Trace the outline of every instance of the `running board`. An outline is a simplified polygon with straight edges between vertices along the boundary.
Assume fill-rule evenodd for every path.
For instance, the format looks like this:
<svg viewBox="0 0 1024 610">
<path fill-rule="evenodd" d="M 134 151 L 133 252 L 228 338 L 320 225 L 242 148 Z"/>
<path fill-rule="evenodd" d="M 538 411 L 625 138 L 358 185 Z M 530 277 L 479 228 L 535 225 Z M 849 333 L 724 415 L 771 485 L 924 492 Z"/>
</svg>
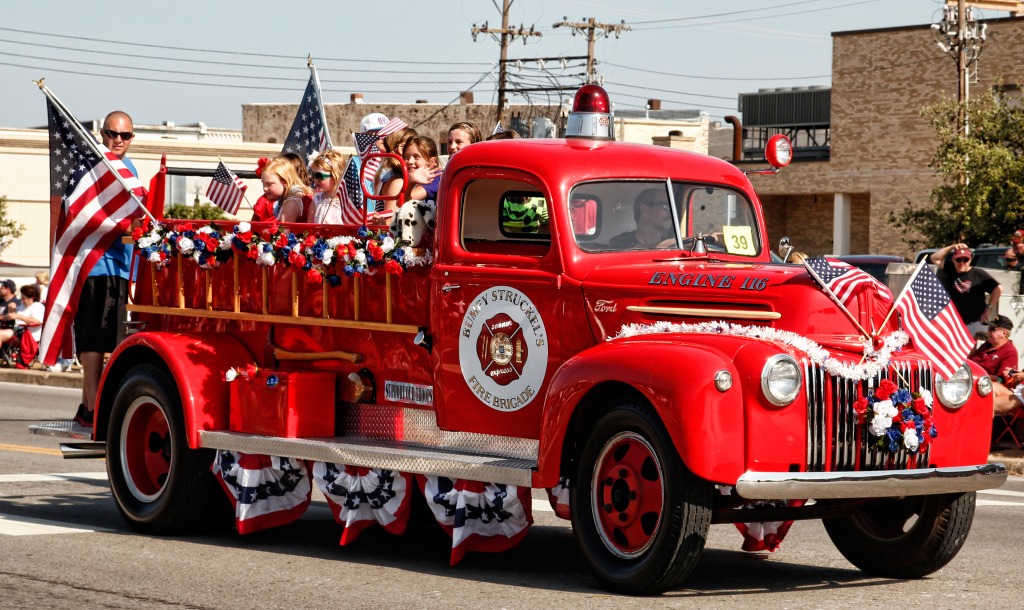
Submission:
<svg viewBox="0 0 1024 610">
<path fill-rule="evenodd" d="M 199 431 L 199 445 L 204 448 L 222 449 L 253 454 L 287 457 L 354 466 L 395 470 L 411 473 L 436 475 L 475 481 L 510 484 L 531 488 L 536 460 L 445 449 L 398 441 L 372 440 L 341 438 L 283 438 L 222 431 Z"/>
<path fill-rule="evenodd" d="M 60 420 L 56 421 L 39 422 L 28 426 L 29 432 L 33 434 L 87 441 L 92 441 L 93 428 L 89 427 L 84 427 L 71 420 Z"/>
</svg>

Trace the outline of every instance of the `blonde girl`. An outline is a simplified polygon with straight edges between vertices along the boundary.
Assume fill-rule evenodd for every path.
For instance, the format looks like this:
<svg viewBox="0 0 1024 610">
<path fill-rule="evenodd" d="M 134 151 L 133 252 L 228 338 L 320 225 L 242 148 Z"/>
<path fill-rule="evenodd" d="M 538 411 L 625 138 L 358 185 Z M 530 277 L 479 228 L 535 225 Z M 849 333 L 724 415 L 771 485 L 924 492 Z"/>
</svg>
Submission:
<svg viewBox="0 0 1024 610">
<path fill-rule="evenodd" d="M 342 204 L 338 192 L 341 187 L 345 160 L 343 155 L 333 150 L 327 150 L 314 160 L 311 166 L 312 176 L 317 189 L 307 216 L 306 222 L 321 224 L 343 224 Z"/>
<path fill-rule="evenodd" d="M 276 200 L 274 211 L 275 216 L 278 222 L 301 222 L 305 219 L 303 198 L 312 196 L 313 192 L 307 185 L 303 183 L 291 161 L 283 158 L 274 158 L 262 169 L 261 180 L 265 196 L 270 200 Z"/>
<path fill-rule="evenodd" d="M 479 128 L 472 123 L 468 122 L 457 122 L 450 127 L 448 133 L 448 150 L 449 156 L 454 155 L 462 149 L 472 144 L 482 141 L 483 137 Z"/>
</svg>

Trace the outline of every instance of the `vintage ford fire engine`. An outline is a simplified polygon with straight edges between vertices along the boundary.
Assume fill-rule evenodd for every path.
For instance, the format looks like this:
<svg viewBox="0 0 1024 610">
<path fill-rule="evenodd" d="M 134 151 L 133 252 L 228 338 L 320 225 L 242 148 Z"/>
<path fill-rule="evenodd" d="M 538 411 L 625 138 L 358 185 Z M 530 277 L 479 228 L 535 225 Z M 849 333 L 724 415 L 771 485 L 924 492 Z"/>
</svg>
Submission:
<svg viewBox="0 0 1024 610">
<path fill-rule="evenodd" d="M 147 533 L 179 533 L 208 520 L 227 489 L 235 505 L 320 485 L 328 497 L 341 497 L 334 515 L 382 507 L 419 485 L 427 498 L 465 496 L 449 504 L 449 517 L 489 515 L 496 524 L 534 489 L 549 489 L 559 515 L 570 519 L 584 555 L 606 588 L 643 595 L 671 589 L 691 573 L 712 524 L 820 519 L 840 552 L 868 574 L 902 578 L 927 576 L 951 560 L 964 543 L 973 518 L 976 491 L 1003 484 L 1005 467 L 987 464 L 992 415 L 991 382 L 969 362 L 943 377 L 867 288 L 848 300 L 845 312 L 802 265 L 772 263 L 760 203 L 745 172 L 722 160 L 662 147 L 615 142 L 605 91 L 591 84 L 579 90 L 565 139 L 482 142 L 457 153 L 445 167 L 436 209 L 411 201 L 387 228 L 219 222 L 204 228 L 173 220 L 135 235 L 141 265 L 130 309 L 133 331 L 111 357 L 103 375 L 92 439 L 65 448 L 105 458 L 118 509 L 133 527 Z M 788 163 L 788 140 L 775 138 L 765 156 L 777 167 Z M 408 509 L 400 507 L 370 516 L 387 529 Z M 243 472 L 276 472 L 271 482 L 244 484 Z"/>
</svg>

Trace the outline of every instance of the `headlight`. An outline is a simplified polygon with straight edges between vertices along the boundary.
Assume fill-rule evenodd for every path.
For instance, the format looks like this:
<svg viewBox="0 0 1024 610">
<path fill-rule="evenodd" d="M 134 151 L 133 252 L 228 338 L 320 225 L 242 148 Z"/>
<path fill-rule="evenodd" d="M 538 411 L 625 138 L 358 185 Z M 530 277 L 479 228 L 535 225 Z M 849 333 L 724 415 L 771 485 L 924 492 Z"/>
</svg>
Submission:
<svg viewBox="0 0 1024 610">
<path fill-rule="evenodd" d="M 764 366 L 761 377 L 762 390 L 766 398 L 773 404 L 777 406 L 785 406 L 793 402 L 800 391 L 802 377 L 800 367 L 792 357 L 781 353 L 769 359 Z"/>
<path fill-rule="evenodd" d="M 966 365 L 962 365 L 949 380 L 936 380 L 937 397 L 941 403 L 947 407 L 956 409 L 962 407 L 967 401 L 970 396 L 973 380 L 971 372 Z"/>
<path fill-rule="evenodd" d="M 982 376 L 978 379 L 977 386 L 978 392 L 981 397 L 987 396 L 991 393 L 993 388 L 992 381 L 989 376 L 985 375 L 986 376 Z"/>
</svg>

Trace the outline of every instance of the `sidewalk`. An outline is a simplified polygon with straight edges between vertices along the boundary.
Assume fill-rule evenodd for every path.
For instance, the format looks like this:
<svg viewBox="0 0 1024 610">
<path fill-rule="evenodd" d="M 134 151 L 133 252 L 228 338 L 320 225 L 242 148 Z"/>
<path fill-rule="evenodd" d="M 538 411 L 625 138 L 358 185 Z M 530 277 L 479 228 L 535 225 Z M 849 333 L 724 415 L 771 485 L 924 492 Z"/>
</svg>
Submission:
<svg viewBox="0 0 1024 610">
<path fill-rule="evenodd" d="M 72 388 L 81 388 L 82 372 L 72 372 L 56 373 L 45 371 L 11 369 L 0 367 L 0 382 L 22 383 L 22 384 Z M 989 458 L 990 463 L 1003 463 L 1011 476 L 1024 476 L 1024 450 L 1014 448 L 1010 445 L 1005 443 L 992 448 Z"/>
</svg>

